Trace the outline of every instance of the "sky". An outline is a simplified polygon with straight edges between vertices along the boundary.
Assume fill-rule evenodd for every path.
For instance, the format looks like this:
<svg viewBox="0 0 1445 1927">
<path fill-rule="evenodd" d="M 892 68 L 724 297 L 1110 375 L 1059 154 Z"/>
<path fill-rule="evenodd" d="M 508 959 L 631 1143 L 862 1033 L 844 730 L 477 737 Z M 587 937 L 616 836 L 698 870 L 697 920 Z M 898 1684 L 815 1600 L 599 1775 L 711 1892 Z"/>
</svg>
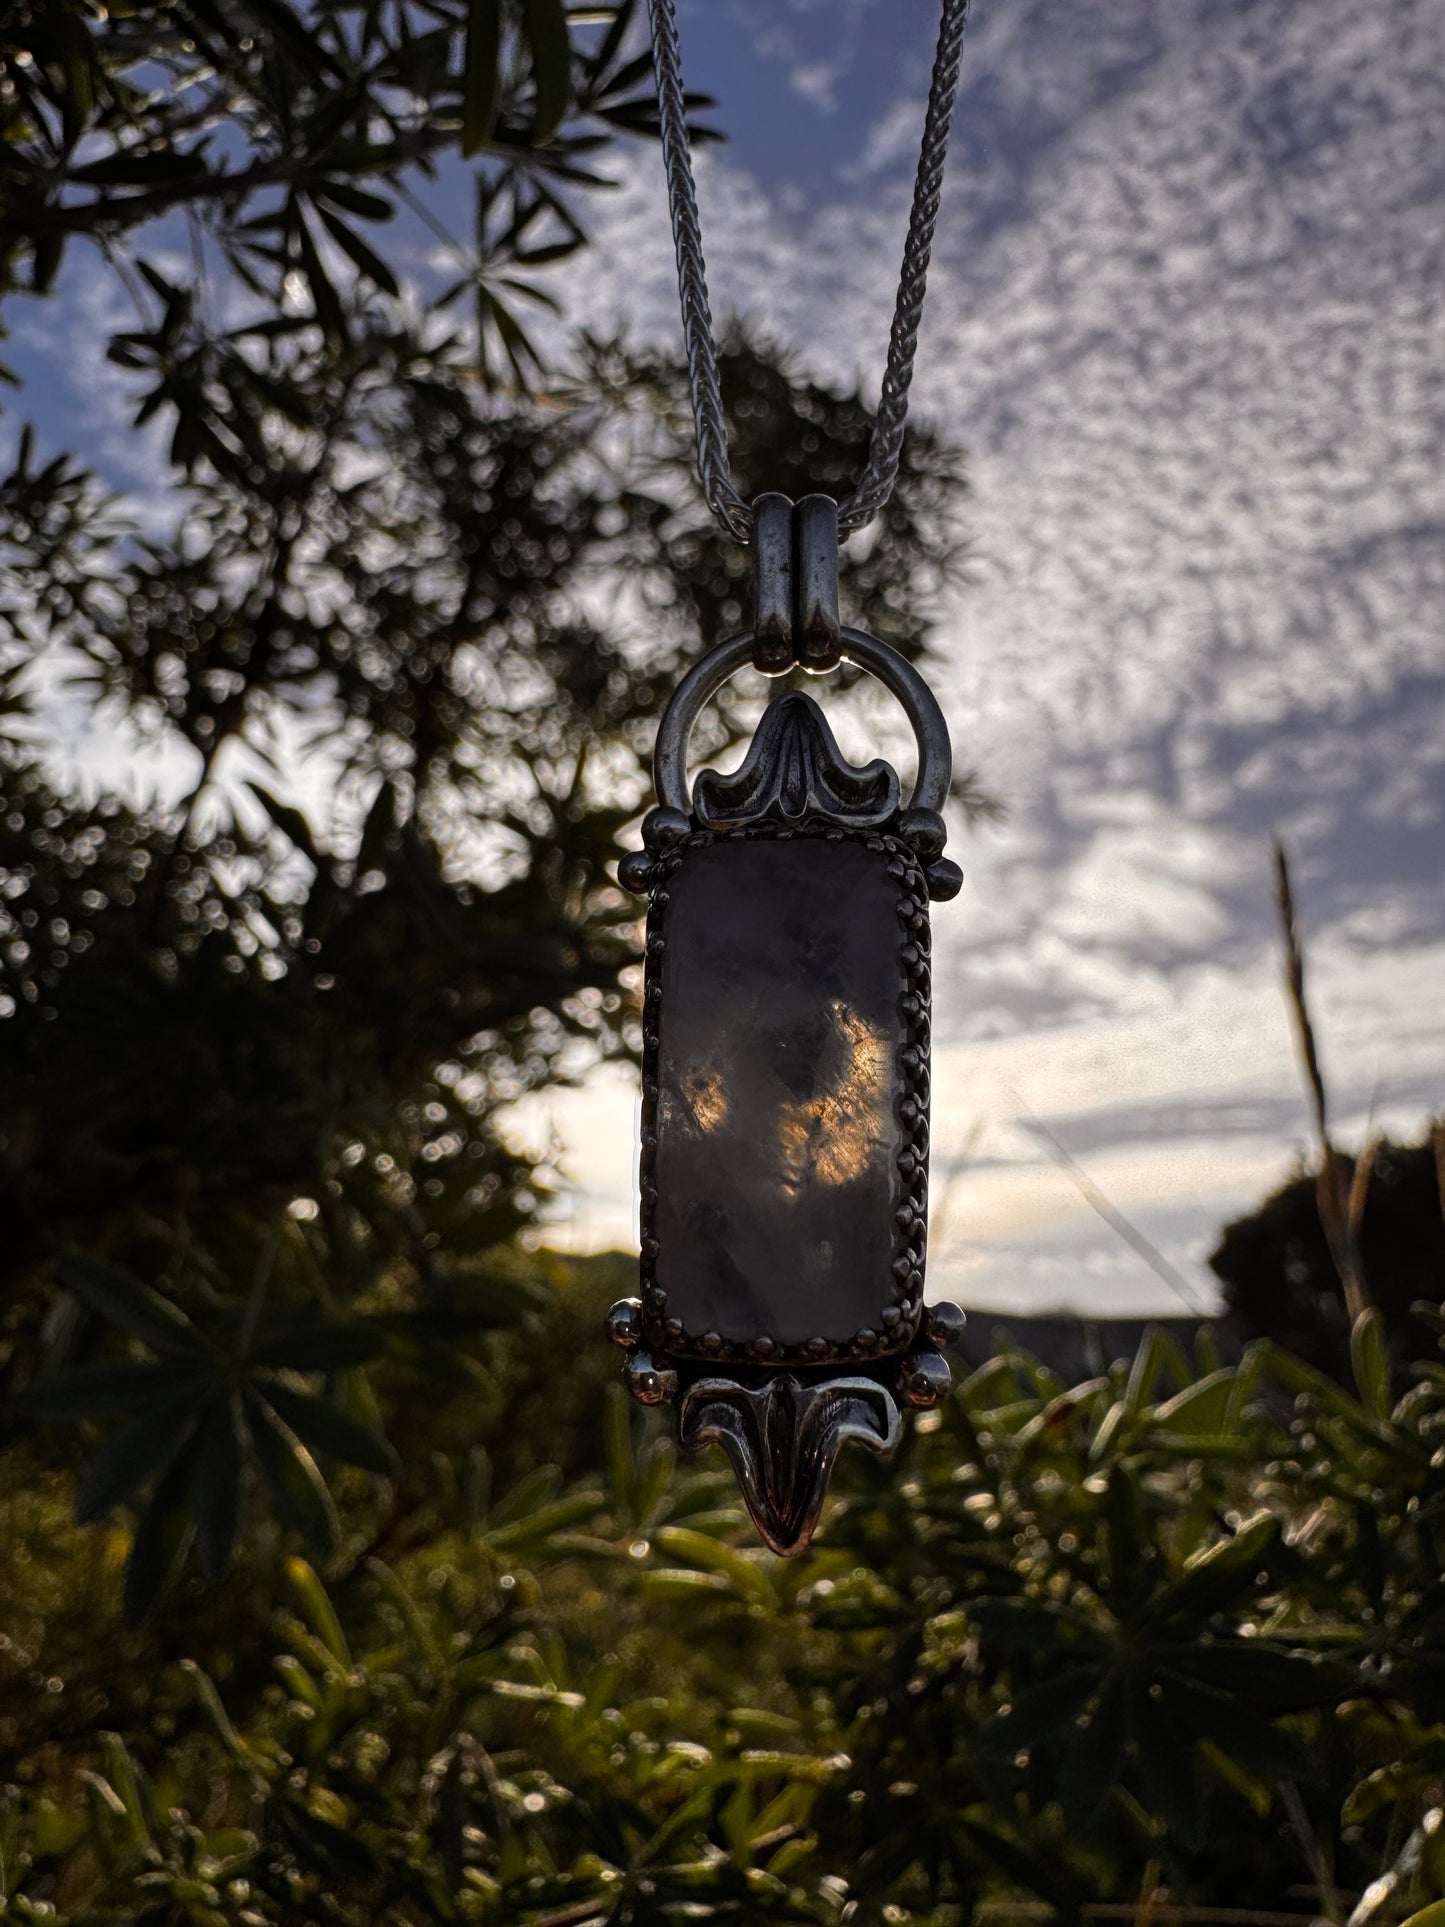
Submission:
<svg viewBox="0 0 1445 1927">
<path fill-rule="evenodd" d="M 1002 826 L 952 831 L 965 891 L 935 912 L 934 1184 L 929 1293 L 999 1310 L 1155 1313 L 1214 1303 L 1207 1257 L 1221 1226 L 1290 1174 L 1311 1140 L 1281 983 L 1268 847 L 1285 838 L 1309 946 L 1311 993 L 1341 1141 L 1352 1148 L 1371 1130 L 1415 1131 L 1445 1099 L 1445 487 L 1440 478 L 1445 214 L 1445 7 L 1423 0 L 1364 10 L 1340 0 L 975 0 L 919 357 L 914 406 L 968 449 L 971 566 L 927 663 L 965 763 L 1009 809 Z M 877 390 L 937 17 L 929 0 L 681 0 L 684 66 L 729 140 L 698 159 L 714 308 L 765 325 L 819 374 Z M 591 322 L 623 318 L 639 337 L 674 345 L 678 326 L 660 156 L 650 146 L 622 157 L 617 191 L 590 206 L 595 241 L 565 298 Z M 620 1069 L 534 1105 L 517 1129 L 559 1132 L 571 1181 L 555 1235 L 587 1249 L 633 1239 L 635 1080 Z M 51 424 L 123 480 L 145 472 L 115 372 L 66 351 L 38 309 L 19 321 L 15 356 L 45 391 Z M 1154 1267 L 1093 1211 L 1058 1147 L 1163 1256 Z M 898 752 L 907 733 L 879 707 L 875 741 L 839 732 L 853 755 Z M 77 323 L 97 327 L 95 283 L 63 292 Z"/>
<path fill-rule="evenodd" d="M 1341 1141 L 1418 1128 L 1445 1096 L 1445 487 L 1441 483 L 1445 245 L 1445 8 L 1410 0 L 1386 9 L 1266 0 L 978 0 L 969 32 L 914 403 L 969 450 L 973 567 L 929 663 L 956 745 L 1010 810 L 1002 828 L 953 831 L 965 892 L 936 911 L 934 1187 L 929 1292 L 996 1309 L 1159 1313 L 1217 1301 L 1206 1259 L 1221 1226 L 1291 1174 L 1311 1139 L 1280 976 L 1269 839 L 1285 838 L 1308 940 L 1312 997 Z M 715 306 L 768 324 L 822 373 L 876 385 L 884 351 L 936 21 L 926 0 L 694 0 L 680 9 L 685 68 L 730 139 L 699 158 L 699 189 Z M 660 164 L 641 154 L 599 227 L 587 298 L 664 341 L 678 328 Z M 582 1244 L 612 1242 L 632 1208 L 625 1077 L 552 1105 L 584 1185 L 571 1226 Z M 1055 1143 L 1166 1258 L 1170 1283 L 1093 1211 Z"/>
</svg>

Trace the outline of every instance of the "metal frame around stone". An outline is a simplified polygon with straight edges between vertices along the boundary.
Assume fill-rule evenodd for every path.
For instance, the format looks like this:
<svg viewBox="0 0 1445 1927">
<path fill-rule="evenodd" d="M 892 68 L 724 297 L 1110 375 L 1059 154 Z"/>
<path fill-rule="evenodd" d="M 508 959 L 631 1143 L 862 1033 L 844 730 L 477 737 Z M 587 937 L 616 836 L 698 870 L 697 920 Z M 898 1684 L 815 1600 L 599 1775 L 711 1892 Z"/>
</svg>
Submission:
<svg viewBox="0 0 1445 1927">
<path fill-rule="evenodd" d="M 922 1317 L 927 1215 L 931 1016 L 931 937 L 925 864 L 907 837 L 889 831 L 851 828 L 825 819 L 790 828 L 768 820 L 725 831 L 694 830 L 657 856 L 649 890 L 644 996 L 642 1148 L 640 1172 L 642 1321 L 645 1339 L 657 1353 L 718 1363 L 808 1367 L 865 1361 L 907 1350 L 917 1335 Z M 657 1146 L 658 1075 L 669 884 L 692 852 L 723 841 L 789 840 L 854 841 L 879 854 L 897 887 L 902 1035 L 897 1057 L 903 1088 L 896 1107 L 903 1134 L 895 1163 L 901 1200 L 896 1210 L 889 1298 L 880 1301 L 878 1322 L 840 1343 L 819 1337 L 788 1346 L 765 1334 L 748 1347 L 714 1333 L 689 1331 L 667 1311 L 667 1293 L 657 1279 L 656 1190 L 653 1167 Z"/>
</svg>

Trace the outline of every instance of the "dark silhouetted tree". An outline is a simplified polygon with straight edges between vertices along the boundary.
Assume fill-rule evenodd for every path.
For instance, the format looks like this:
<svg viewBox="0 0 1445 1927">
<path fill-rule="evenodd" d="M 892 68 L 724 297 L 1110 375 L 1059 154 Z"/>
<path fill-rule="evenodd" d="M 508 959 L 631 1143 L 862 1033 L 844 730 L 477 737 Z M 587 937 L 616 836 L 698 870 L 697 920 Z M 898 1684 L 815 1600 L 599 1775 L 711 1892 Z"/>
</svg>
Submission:
<svg viewBox="0 0 1445 1927">
<path fill-rule="evenodd" d="M 538 275 L 585 244 L 567 197 L 586 197 L 605 144 L 651 123 L 626 9 L 556 45 L 560 8 L 502 9 L 499 95 L 469 120 L 488 7 L 163 9 L 12 15 L 15 44 L 6 235 L 44 291 L 54 238 L 85 238 L 137 291 L 138 323 L 110 342 L 147 419 L 167 427 L 172 511 L 144 528 L 68 455 L 39 454 L 28 431 L 0 491 L 0 1001 L 0 1280 L 9 1308 L 3 1375 L 31 1412 L 82 1419 L 87 1517 L 124 1504 L 138 1516 L 130 1604 L 141 1611 L 194 1541 L 209 1572 L 225 1569 L 254 1487 L 321 1557 L 336 1528 L 321 1464 L 344 1459 L 386 1472 L 368 1359 L 456 1379 L 459 1351 L 532 1312 L 537 1292 L 507 1257 L 516 1231 L 537 1219 L 552 1174 L 510 1150 L 497 1114 L 520 1095 L 633 1046 L 637 909 L 613 881 L 621 834 L 645 803 L 652 721 L 684 666 L 744 617 L 749 558 L 714 532 L 697 493 L 681 368 L 612 340 L 566 342 L 539 398 L 520 387 L 541 365 L 496 301 L 470 335 L 392 293 L 402 274 L 344 236 L 470 146 L 481 200 L 513 210 L 485 270 Z M 959 564 L 959 454 L 923 430 L 909 437 L 886 544 L 845 562 L 843 589 L 860 621 L 918 649 Z M 869 413 L 738 335 L 724 362 L 743 483 L 844 488 L 862 463 Z M 68 785 L 46 753 L 36 691 L 59 684 L 88 703 L 89 727 L 150 749 L 165 781 L 144 805 L 130 782 Z M 202 230 L 190 274 L 162 270 L 141 252 L 183 214 Z M 725 743 L 760 691 L 740 682 L 713 716 L 711 747 Z"/>
</svg>

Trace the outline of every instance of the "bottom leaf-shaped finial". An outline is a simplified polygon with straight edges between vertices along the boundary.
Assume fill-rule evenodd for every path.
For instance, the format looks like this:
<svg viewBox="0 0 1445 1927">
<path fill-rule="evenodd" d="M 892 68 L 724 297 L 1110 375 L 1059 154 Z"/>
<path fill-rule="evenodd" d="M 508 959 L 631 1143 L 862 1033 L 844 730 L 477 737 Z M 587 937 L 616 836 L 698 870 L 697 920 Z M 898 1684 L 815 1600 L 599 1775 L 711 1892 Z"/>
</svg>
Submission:
<svg viewBox="0 0 1445 1927">
<path fill-rule="evenodd" d="M 902 1424 L 894 1395 L 875 1378 L 860 1376 L 802 1381 L 785 1371 L 754 1387 L 720 1376 L 699 1379 L 684 1392 L 678 1411 L 678 1439 L 685 1450 L 697 1450 L 709 1443 L 721 1444 L 731 1460 L 752 1519 L 769 1546 L 783 1556 L 799 1553 L 808 1546 L 818 1521 L 834 1462 L 843 1444 L 854 1439 L 879 1456 L 887 1456 L 897 1444 Z"/>
</svg>

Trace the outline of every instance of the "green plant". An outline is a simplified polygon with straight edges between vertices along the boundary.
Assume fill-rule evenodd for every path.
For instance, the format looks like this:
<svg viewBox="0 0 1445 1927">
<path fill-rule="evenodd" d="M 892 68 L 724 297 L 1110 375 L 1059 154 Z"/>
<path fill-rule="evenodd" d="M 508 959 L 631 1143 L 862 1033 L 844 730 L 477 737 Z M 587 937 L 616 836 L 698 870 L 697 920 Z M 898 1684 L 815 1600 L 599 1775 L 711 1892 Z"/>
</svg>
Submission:
<svg viewBox="0 0 1445 1927">
<path fill-rule="evenodd" d="M 1137 1904 L 1139 1919 L 1208 1919 L 1210 1907 L 1394 1927 L 1445 1890 L 1445 1675 L 1439 1611 L 1445 1364 L 1426 1362 L 1398 1397 L 1376 1334 L 1360 1333 L 1356 1393 L 1265 1343 L 1234 1368 L 1182 1356 L 1159 1334 L 1092 1384 L 1068 1388 L 1007 1344 L 912 1437 L 891 1469 L 846 1462 L 821 1541 L 803 1561 L 781 1562 L 750 1544 L 725 1473 L 706 1461 L 683 1468 L 592 1360 L 570 1408 L 534 1409 L 527 1389 L 536 1333 L 517 1326 L 486 1341 L 500 1396 L 479 1424 L 489 1444 L 450 1464 L 436 1449 L 469 1394 L 433 1395 L 435 1430 L 413 1430 L 401 1381 L 378 1381 L 408 1500 L 380 1511 L 361 1485 L 338 1488 L 343 1533 L 323 1572 L 289 1556 L 271 1587 L 261 1534 L 230 1598 L 190 1578 L 121 1653 L 97 1656 L 89 1629 L 120 1609 L 113 1558 L 70 1624 L 62 1590 L 28 1632 L 32 1663 L 65 1679 L 46 1732 L 0 1677 L 0 1729 L 17 1761 L 5 1852 L 14 1918 L 47 1901 L 66 1919 L 474 1919 L 532 1927 L 699 1919 L 1076 1924 L 1101 1905 Z M 33 1474 L 0 1505 L 18 1597 L 39 1591 L 45 1507 Z M 533 1315 L 559 1336 L 617 1285 L 584 1267 Z M 79 1571 L 97 1527 L 65 1539 L 61 1561 Z M 116 1698 L 86 1715 L 100 1680 Z"/>
<path fill-rule="evenodd" d="M 74 1366 L 34 1385 L 12 1402 L 11 1412 L 22 1417 L 81 1420 L 124 1415 L 125 1420 L 77 1477 L 76 1517 L 83 1525 L 128 1502 L 139 1517 L 127 1571 L 126 1608 L 135 1617 L 147 1610 L 178 1567 L 194 1535 L 202 1571 L 215 1580 L 229 1568 L 240 1527 L 244 1477 L 249 1465 L 259 1469 L 281 1516 L 319 1557 L 331 1552 L 338 1529 L 334 1505 L 313 1453 L 387 1475 L 395 1470 L 395 1455 L 377 1432 L 307 1386 L 300 1370 L 324 1370 L 358 1362 L 380 1348 L 358 1325 L 279 1331 L 258 1330 L 266 1280 L 263 1275 L 239 1319 L 226 1312 L 201 1330 L 174 1304 L 126 1272 L 77 1254 L 58 1261 L 58 1279 L 81 1304 L 150 1351 L 148 1362 Z"/>
</svg>

